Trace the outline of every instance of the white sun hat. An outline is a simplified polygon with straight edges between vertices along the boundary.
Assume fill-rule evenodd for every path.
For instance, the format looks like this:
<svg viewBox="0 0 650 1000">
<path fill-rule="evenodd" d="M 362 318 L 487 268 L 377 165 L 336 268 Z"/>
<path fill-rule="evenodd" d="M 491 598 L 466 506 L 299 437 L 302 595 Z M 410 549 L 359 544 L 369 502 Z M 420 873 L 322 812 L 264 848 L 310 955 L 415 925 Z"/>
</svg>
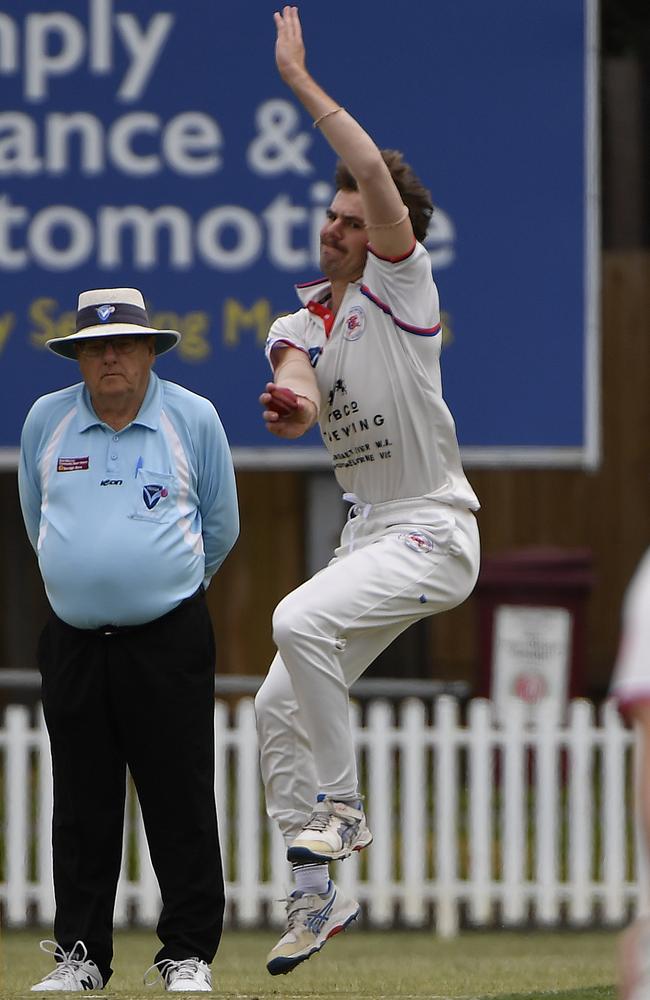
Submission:
<svg viewBox="0 0 650 1000">
<path fill-rule="evenodd" d="M 45 345 L 55 353 L 76 361 L 76 344 L 82 340 L 123 335 L 153 335 L 155 354 L 159 355 L 174 348 L 181 339 L 180 333 L 172 330 L 158 330 L 151 328 L 142 294 L 139 290 L 132 288 L 114 288 L 84 291 L 79 295 L 75 332 L 67 336 L 48 340 Z"/>
</svg>

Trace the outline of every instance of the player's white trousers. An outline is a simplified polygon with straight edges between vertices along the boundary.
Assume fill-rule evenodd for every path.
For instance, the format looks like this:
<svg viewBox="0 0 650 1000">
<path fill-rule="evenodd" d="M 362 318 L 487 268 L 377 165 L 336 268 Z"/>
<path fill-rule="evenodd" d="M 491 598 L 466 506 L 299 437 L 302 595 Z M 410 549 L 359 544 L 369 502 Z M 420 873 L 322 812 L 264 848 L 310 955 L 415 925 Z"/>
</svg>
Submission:
<svg viewBox="0 0 650 1000">
<path fill-rule="evenodd" d="M 479 570 L 479 540 L 476 520 L 472 512 L 420 499 L 354 507 L 341 535 L 341 543 L 329 565 L 282 600 L 273 615 L 273 635 L 278 652 L 255 700 L 262 770 L 268 815 L 278 823 L 287 843 L 295 837 L 311 812 L 318 792 L 337 799 L 353 798 L 358 792 L 356 761 L 349 712 L 348 688 L 395 638 L 416 620 L 457 606 L 472 592 Z"/>
</svg>

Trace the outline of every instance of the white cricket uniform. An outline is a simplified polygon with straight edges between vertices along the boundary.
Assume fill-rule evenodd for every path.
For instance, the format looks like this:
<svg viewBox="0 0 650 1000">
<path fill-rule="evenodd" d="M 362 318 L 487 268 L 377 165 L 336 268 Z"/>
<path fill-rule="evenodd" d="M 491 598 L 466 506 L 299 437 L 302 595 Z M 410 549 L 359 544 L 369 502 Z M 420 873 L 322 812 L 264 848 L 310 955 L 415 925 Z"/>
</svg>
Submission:
<svg viewBox="0 0 650 1000">
<path fill-rule="evenodd" d="M 623 607 L 621 639 L 611 683 L 610 692 L 616 700 L 623 715 L 628 716 L 629 710 L 640 703 L 650 701 L 650 548 L 642 557 L 626 591 Z M 648 793 L 641 783 L 648 778 L 644 772 L 644 727 L 637 721 L 635 728 L 634 766 L 635 778 L 635 837 L 637 857 L 637 880 L 639 891 L 637 918 L 650 918 L 650 846 L 644 819 L 644 806 Z"/>
<path fill-rule="evenodd" d="M 297 287 L 306 307 L 273 323 L 267 342 L 267 355 L 283 344 L 303 350 L 312 360 L 321 395 L 320 430 L 345 496 L 353 505 L 332 562 L 278 604 L 272 623 L 278 652 L 256 700 L 262 769 L 269 815 L 276 820 L 289 843 L 310 814 L 318 791 L 336 799 L 353 797 L 358 790 L 355 756 L 349 718 L 348 688 L 390 642 L 416 620 L 459 605 L 473 589 L 479 570 L 479 541 L 475 516 L 479 503 L 463 473 L 453 420 L 442 396 L 439 358 L 441 346 L 439 305 L 428 253 L 418 242 L 411 253 L 398 260 L 384 260 L 369 251 L 362 279 L 349 285 L 335 319 L 329 310 L 330 286 L 325 280 Z"/>
<path fill-rule="evenodd" d="M 618 702 L 623 712 L 637 702 L 650 700 L 650 548 L 642 558 L 636 571 L 627 589 L 624 603 L 621 641 L 611 684 L 611 692 Z"/>
</svg>

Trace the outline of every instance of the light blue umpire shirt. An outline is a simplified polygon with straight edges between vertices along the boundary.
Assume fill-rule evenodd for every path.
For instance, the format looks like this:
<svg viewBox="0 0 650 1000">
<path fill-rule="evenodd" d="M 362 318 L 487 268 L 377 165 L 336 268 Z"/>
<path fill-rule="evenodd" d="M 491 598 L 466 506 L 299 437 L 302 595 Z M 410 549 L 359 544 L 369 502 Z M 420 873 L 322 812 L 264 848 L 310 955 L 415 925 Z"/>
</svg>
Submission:
<svg viewBox="0 0 650 1000">
<path fill-rule="evenodd" d="M 161 617 L 210 580 L 234 544 L 240 530 L 234 470 L 228 442 L 216 410 L 208 400 L 151 372 L 146 395 L 136 418 L 118 433 L 98 419 L 83 382 L 41 397 L 32 406 L 22 430 L 19 475 L 19 494 L 28 536 L 37 553 L 48 599 L 57 617 L 78 628 L 93 629 L 105 624 L 138 625 Z"/>
</svg>

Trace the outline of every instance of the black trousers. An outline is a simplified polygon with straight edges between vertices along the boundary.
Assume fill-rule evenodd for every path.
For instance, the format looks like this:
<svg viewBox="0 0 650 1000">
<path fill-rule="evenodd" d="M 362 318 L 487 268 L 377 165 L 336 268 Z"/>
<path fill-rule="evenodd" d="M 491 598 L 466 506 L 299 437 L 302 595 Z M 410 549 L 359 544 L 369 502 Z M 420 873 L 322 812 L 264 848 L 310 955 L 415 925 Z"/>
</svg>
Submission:
<svg viewBox="0 0 650 1000">
<path fill-rule="evenodd" d="M 134 778 L 153 864 L 164 904 L 156 931 L 163 945 L 154 960 L 197 957 L 211 963 L 221 938 L 225 898 L 214 794 L 214 636 L 203 592 L 154 622 L 107 636 L 73 628 L 53 615 L 42 633 L 38 650 L 44 712 L 51 743 L 54 775 L 53 858 L 56 909 L 54 935 L 66 952 L 82 939 L 106 982 L 111 975 L 113 912 L 121 861 L 127 766 Z"/>
</svg>

